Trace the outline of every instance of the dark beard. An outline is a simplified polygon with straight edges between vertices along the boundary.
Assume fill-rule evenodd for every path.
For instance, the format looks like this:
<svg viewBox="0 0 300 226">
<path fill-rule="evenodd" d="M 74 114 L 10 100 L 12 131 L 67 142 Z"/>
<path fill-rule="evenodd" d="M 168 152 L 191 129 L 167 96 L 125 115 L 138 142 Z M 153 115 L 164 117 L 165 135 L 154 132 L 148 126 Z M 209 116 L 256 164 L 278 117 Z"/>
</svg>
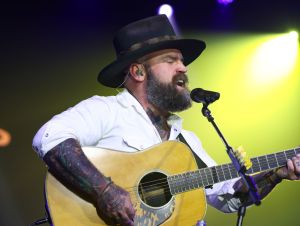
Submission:
<svg viewBox="0 0 300 226">
<path fill-rule="evenodd" d="M 159 109 L 164 110 L 170 112 L 177 112 L 182 111 L 187 109 L 192 106 L 190 95 L 190 91 L 186 88 L 180 92 L 176 87 L 176 81 L 180 78 L 187 82 L 187 76 L 184 74 L 177 74 L 174 78 L 172 82 L 168 84 L 162 83 L 156 79 L 153 75 L 151 70 L 147 70 L 148 79 L 147 84 L 147 90 L 146 90 L 148 101 Z"/>
</svg>

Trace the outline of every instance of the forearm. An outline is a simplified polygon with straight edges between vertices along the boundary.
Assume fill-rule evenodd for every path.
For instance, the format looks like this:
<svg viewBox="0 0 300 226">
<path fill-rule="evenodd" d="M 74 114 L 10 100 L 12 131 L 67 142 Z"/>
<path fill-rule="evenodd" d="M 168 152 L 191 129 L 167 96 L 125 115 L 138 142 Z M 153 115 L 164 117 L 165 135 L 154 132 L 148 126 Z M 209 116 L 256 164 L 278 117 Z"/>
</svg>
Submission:
<svg viewBox="0 0 300 226">
<path fill-rule="evenodd" d="M 102 174 L 97 169 L 88 159 L 83 152 L 79 143 L 74 139 L 67 139 L 55 147 L 46 154 L 43 159 L 49 168 L 49 172 L 70 189 L 74 190 L 84 197 L 90 201 L 94 203 L 99 196 L 103 191 L 109 182 L 109 180 Z"/>
<path fill-rule="evenodd" d="M 257 194 L 258 192 L 260 198 L 262 199 L 268 195 L 278 183 L 279 183 L 283 180 L 276 174 L 276 171 L 271 170 L 273 171 L 259 173 L 251 177 L 254 179 L 254 180 L 257 187 Z M 253 203 L 250 197 L 249 198 L 248 190 L 246 186 L 243 182 L 241 178 L 234 186 L 234 188 L 236 191 L 235 196 L 239 197 L 244 204 L 249 205 Z"/>
</svg>

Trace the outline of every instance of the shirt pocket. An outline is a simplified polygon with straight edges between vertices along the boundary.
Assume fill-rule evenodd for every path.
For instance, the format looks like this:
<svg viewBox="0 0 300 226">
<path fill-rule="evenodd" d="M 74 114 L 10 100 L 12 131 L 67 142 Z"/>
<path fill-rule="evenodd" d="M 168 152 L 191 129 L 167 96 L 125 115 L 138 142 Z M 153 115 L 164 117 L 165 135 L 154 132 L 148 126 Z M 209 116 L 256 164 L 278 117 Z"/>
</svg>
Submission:
<svg viewBox="0 0 300 226">
<path fill-rule="evenodd" d="M 123 136 L 123 140 L 126 145 L 137 150 L 143 150 L 148 148 L 154 145 L 155 144 L 150 141 L 145 139 L 129 136 L 125 136 L 127 135 Z"/>
</svg>

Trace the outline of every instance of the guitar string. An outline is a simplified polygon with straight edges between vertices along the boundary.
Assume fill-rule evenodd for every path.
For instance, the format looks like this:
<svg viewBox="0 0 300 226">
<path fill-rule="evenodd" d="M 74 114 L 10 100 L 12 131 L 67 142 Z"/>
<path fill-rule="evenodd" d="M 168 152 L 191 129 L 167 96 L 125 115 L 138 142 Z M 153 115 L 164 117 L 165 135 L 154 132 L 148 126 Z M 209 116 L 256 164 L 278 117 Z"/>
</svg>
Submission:
<svg viewBox="0 0 300 226">
<path fill-rule="evenodd" d="M 258 163 L 260 169 L 264 168 L 264 165 L 270 167 L 268 168 L 273 168 L 269 166 L 273 164 L 278 165 L 280 165 L 288 159 L 286 158 L 290 158 L 295 155 L 290 155 L 285 153 L 283 157 L 277 158 L 275 155 L 275 160 L 273 159 L 269 160 L 265 158 L 264 159 L 257 157 L 257 165 Z M 137 186 L 131 188 L 130 195 L 133 205 L 137 205 L 142 202 L 141 201 L 137 196 L 138 191 L 137 193 L 136 189 L 134 192 L 133 188 L 137 188 Z M 169 188 L 169 185 L 165 178 L 163 179 L 155 180 L 154 181 L 163 181 L 164 180 L 164 183 L 159 183 L 148 185 L 143 185 L 148 189 L 153 186 L 157 187 L 157 185 L 163 185 L 163 188 L 165 188 L 165 186 Z M 152 195 L 148 195 L 147 198 L 148 203 L 157 198 L 157 196 Z M 226 173 L 225 174 L 223 170 L 224 177 L 231 176 L 231 173 L 233 172 Z M 235 169 L 229 164 L 228 166 L 227 164 L 228 170 L 230 170 Z M 210 172 L 214 175 L 218 175 L 218 173 L 216 171 L 212 171 Z M 167 189 L 167 193 L 166 191 L 165 194 L 173 196 L 172 195 Z M 154 183 L 153 182 L 152 180 L 152 182 L 144 182 L 144 184 Z M 200 172 L 201 170 L 198 170 L 194 172 Z M 214 167 L 210 167 L 211 170 Z M 205 170 L 203 169 L 202 169 L 203 172 Z M 299 150 L 298 148 L 297 153 Z"/>
<path fill-rule="evenodd" d="M 187 179 L 191 180 L 190 178 L 191 174 L 193 174 L 198 173 L 197 177 L 198 176 L 202 177 L 201 176 L 199 173 L 203 173 L 211 178 L 213 178 L 208 174 L 212 174 L 214 177 L 218 177 L 219 173 L 214 170 L 212 172 L 212 169 L 218 167 L 222 167 L 226 166 L 227 168 L 223 169 L 223 173 L 225 180 L 228 179 L 232 179 L 231 175 L 234 174 L 238 175 L 233 165 L 231 164 L 225 164 L 225 165 L 209 167 L 210 168 L 201 169 L 182 174 L 173 175 L 170 177 L 174 177 L 178 176 L 180 178 L 176 178 L 174 179 L 178 181 Z M 161 184 L 161 181 L 166 181 L 166 178 L 161 178 L 163 179 L 158 179 L 140 183 L 143 187 L 151 187 L 156 186 Z M 276 163 L 277 166 L 277 163 L 278 162 L 273 160 L 269 161 L 265 161 L 264 159 L 264 163 L 257 163 L 263 166 L 259 168 L 263 168 L 267 165 L 271 165 Z M 207 173 L 203 171 L 207 170 L 209 170 L 207 169 L 211 170 Z M 281 162 L 282 160 L 286 161 L 286 159 L 285 158 L 281 158 Z M 275 168 L 278 166 L 274 167 L 269 167 L 269 169 Z M 226 170 L 229 172 L 224 172 L 224 170 Z M 197 178 L 193 178 L 194 180 Z"/>
<path fill-rule="evenodd" d="M 221 168 L 226 167 L 229 169 L 222 169 L 225 179 L 227 179 L 229 175 L 233 174 L 231 173 L 236 173 L 233 164 L 229 163 L 230 164 L 219 165 L 221 166 L 215 166 L 197 170 L 191 171 L 185 174 L 181 174 L 173 175 L 172 177 L 178 176 L 182 178 L 178 178 L 181 179 L 185 176 L 190 176 L 190 174 L 196 173 L 200 173 L 206 169 L 206 170 L 209 169 L 210 171 L 209 173 L 217 177 L 218 177 L 219 173 L 213 170 L 212 172 L 212 169 L 218 170 L 215 168 Z M 259 159 L 259 157 L 256 157 L 258 161 L 259 162 L 257 162 L 260 168 L 264 168 L 264 166 L 276 165 L 277 166 L 271 167 L 268 168 L 270 169 L 278 167 L 278 162 L 280 165 L 284 162 L 286 162 L 287 158 L 284 156 L 280 156 L 276 158 L 276 156 L 275 155 L 275 160 L 273 159 L 269 160 L 265 158 L 266 159 Z M 165 178 L 161 179 L 158 179 L 146 182 L 141 183 L 141 186 L 142 184 L 145 188 L 147 185 L 147 184 L 151 184 L 151 186 L 153 186 L 158 185 L 153 182 L 158 182 L 166 180 Z M 290 157 L 294 156 L 294 153 L 289 155 L 291 156 L 287 156 Z M 229 172 L 225 173 L 224 170 L 229 170 Z M 204 173 L 207 177 L 207 173 L 204 172 Z M 274 155 L 276 154 L 272 154 L 270 155 Z M 263 162 L 263 163 L 261 162 L 262 160 Z M 228 179 L 233 179 L 231 178 L 230 178 Z"/>
<path fill-rule="evenodd" d="M 189 173 L 173 175 L 172 177 L 178 176 L 180 178 L 174 178 L 176 184 L 180 183 L 181 188 L 185 182 L 185 186 L 193 186 L 187 180 L 194 182 L 198 179 L 199 187 L 204 187 L 209 185 L 212 183 L 203 183 L 203 181 L 209 182 L 209 179 L 214 182 L 213 178 L 220 178 L 219 174 L 215 171 L 217 168 L 221 168 L 224 176 L 223 178 L 226 180 L 238 177 L 238 175 L 233 165 L 231 163 L 223 165 L 210 167 L 189 172 Z M 291 157 L 300 152 L 300 148 L 296 149 L 292 149 L 279 153 L 272 154 L 264 156 L 256 157 L 258 166 L 259 165 L 260 169 L 264 168 L 264 164 L 269 166 L 273 164 L 277 165 L 282 163 L 286 161 L 287 157 Z M 158 179 L 146 182 L 140 183 L 143 187 L 144 191 L 154 191 L 153 187 L 155 188 L 160 185 L 164 185 L 159 188 L 164 189 L 169 189 L 169 185 L 165 178 L 161 179 Z M 206 179 L 200 178 L 198 177 L 193 179 L 189 178 L 192 173 L 199 173 L 198 176 L 202 177 L 200 173 L 205 173 Z M 125 189 L 129 192 L 135 192 L 137 186 Z M 267 156 L 271 156 L 276 158 L 268 161 Z M 208 168 L 209 173 L 214 176 L 207 175 L 209 174 L 205 172 Z M 201 182 L 202 180 L 202 184 L 199 183 L 199 178 Z M 294 153 L 285 153 L 292 151 Z M 224 165 L 226 167 L 223 169 Z M 234 174 L 234 177 L 231 175 Z M 261 158 L 264 157 L 264 159 Z M 263 161 L 263 163 L 260 162 Z M 271 167 L 268 168 L 271 169 Z M 277 167 L 272 167 L 275 168 Z"/>
<path fill-rule="evenodd" d="M 214 183 L 204 183 L 204 181 L 209 182 L 208 176 L 209 176 L 212 182 L 214 178 L 219 178 L 220 176 L 218 172 L 217 173 L 217 168 L 221 168 L 223 173 L 223 178 L 227 180 L 233 178 L 231 174 L 236 174 L 236 178 L 238 175 L 231 163 L 223 165 L 210 167 L 208 168 L 200 169 L 183 174 L 174 175 L 172 176 L 176 182 L 175 189 L 180 191 L 175 193 L 180 193 L 185 191 L 207 186 Z M 289 158 L 295 155 L 295 153 L 280 153 L 272 154 L 265 156 L 256 157 L 257 163 L 260 168 L 264 168 L 264 164 L 269 166 L 273 164 L 277 165 L 285 162 Z M 146 182 L 140 183 L 143 187 L 143 191 L 146 192 L 156 191 L 158 186 L 160 189 L 164 189 L 165 194 L 173 195 L 169 192 L 170 187 L 168 182 L 165 177 L 162 179 L 158 179 Z M 131 195 L 133 197 L 135 197 L 138 192 L 138 186 L 133 186 L 135 187 L 125 188 Z M 189 177 L 194 173 L 198 173 L 197 178 L 193 178 Z M 157 196 L 149 194 L 147 198 L 149 200 Z M 298 153 L 300 152 L 300 148 L 292 150 L 285 151 L 292 151 Z M 208 173 L 204 171 L 209 169 L 209 173 L 214 176 L 208 175 Z M 201 172 L 205 174 L 206 179 L 201 175 Z M 270 161 L 267 156 L 271 156 L 273 157 Z M 136 203 L 138 198 L 133 198 Z M 196 181 L 198 184 L 194 187 Z M 279 156 L 278 158 L 278 154 L 282 154 Z M 179 178 L 175 178 L 176 175 Z M 189 183 L 193 181 L 195 183 Z M 264 157 L 264 159 L 261 158 Z"/>
<path fill-rule="evenodd" d="M 169 185 L 165 178 L 161 179 L 159 179 L 151 181 L 140 183 L 143 184 L 143 191 L 146 192 L 156 191 L 157 190 L 157 186 L 161 186 L 158 188 L 163 189 L 168 189 L 164 192 L 170 194 L 172 194 L 167 190 L 169 189 Z M 189 178 L 184 178 L 183 174 L 180 179 L 176 178 L 178 182 L 178 179 L 182 184 L 182 182 L 186 182 L 187 184 L 183 185 L 189 189 L 186 190 L 190 190 L 206 186 L 202 183 L 200 186 L 199 181 Z M 257 161 L 263 161 L 263 163 L 259 162 L 257 163 L 260 165 L 266 165 L 277 164 L 282 161 L 286 161 L 286 157 L 284 156 L 278 158 L 277 159 L 275 155 L 276 160 L 272 159 L 269 162 L 268 159 L 262 159 Z M 136 190 L 138 189 L 138 185 L 133 187 L 125 189 L 130 193 L 132 194 L 132 193 L 136 194 Z M 231 175 L 233 173 L 238 173 L 236 172 L 229 171 L 229 173 L 222 173 L 224 174 L 224 178 L 228 178 L 230 175 L 230 179 L 232 178 Z M 191 180 L 193 180 L 189 182 L 198 182 L 197 187 L 193 186 L 193 183 L 190 183 L 186 181 L 186 179 Z M 154 197 L 154 198 L 157 196 L 149 194 L 147 198 L 149 201 L 149 198 Z M 201 170 L 192 171 L 192 172 L 196 173 L 195 172 L 199 173 L 205 169 L 199 169 Z M 217 176 L 219 174 L 216 172 L 209 172 L 213 175 Z M 154 183 L 152 182 L 157 182 L 159 181 L 165 181 L 162 183 Z M 211 168 L 205 168 L 207 169 L 211 169 L 214 167 L 209 167 Z M 226 164 L 230 166 L 234 166 L 230 164 Z M 146 185 L 146 184 L 150 184 L 151 185 Z M 186 175 L 184 176 L 188 176 L 190 175 Z M 293 155 L 289 156 L 292 157 Z M 229 167 L 228 170 L 230 170 Z M 235 170 L 235 168 L 232 169 Z M 210 178 L 213 179 L 213 177 Z M 259 167 L 262 168 L 264 167 Z"/>
</svg>

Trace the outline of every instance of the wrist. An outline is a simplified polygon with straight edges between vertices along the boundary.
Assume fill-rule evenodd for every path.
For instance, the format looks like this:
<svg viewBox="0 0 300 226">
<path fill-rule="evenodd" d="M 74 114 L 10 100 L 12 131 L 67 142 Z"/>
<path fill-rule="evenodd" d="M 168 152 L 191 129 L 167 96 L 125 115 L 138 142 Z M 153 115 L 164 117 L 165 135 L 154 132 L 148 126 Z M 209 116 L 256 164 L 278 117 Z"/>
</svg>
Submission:
<svg viewBox="0 0 300 226">
<path fill-rule="evenodd" d="M 282 179 L 277 172 L 278 170 L 279 169 L 275 169 L 273 170 L 272 170 L 265 175 L 265 177 L 268 182 L 269 183 L 274 186 L 281 182 L 282 180 Z"/>
<path fill-rule="evenodd" d="M 100 181 L 98 185 L 94 186 L 93 187 L 96 194 L 96 199 L 100 198 L 108 189 L 111 184 L 113 183 L 110 177 L 107 177 L 103 176 L 103 180 Z"/>
</svg>

